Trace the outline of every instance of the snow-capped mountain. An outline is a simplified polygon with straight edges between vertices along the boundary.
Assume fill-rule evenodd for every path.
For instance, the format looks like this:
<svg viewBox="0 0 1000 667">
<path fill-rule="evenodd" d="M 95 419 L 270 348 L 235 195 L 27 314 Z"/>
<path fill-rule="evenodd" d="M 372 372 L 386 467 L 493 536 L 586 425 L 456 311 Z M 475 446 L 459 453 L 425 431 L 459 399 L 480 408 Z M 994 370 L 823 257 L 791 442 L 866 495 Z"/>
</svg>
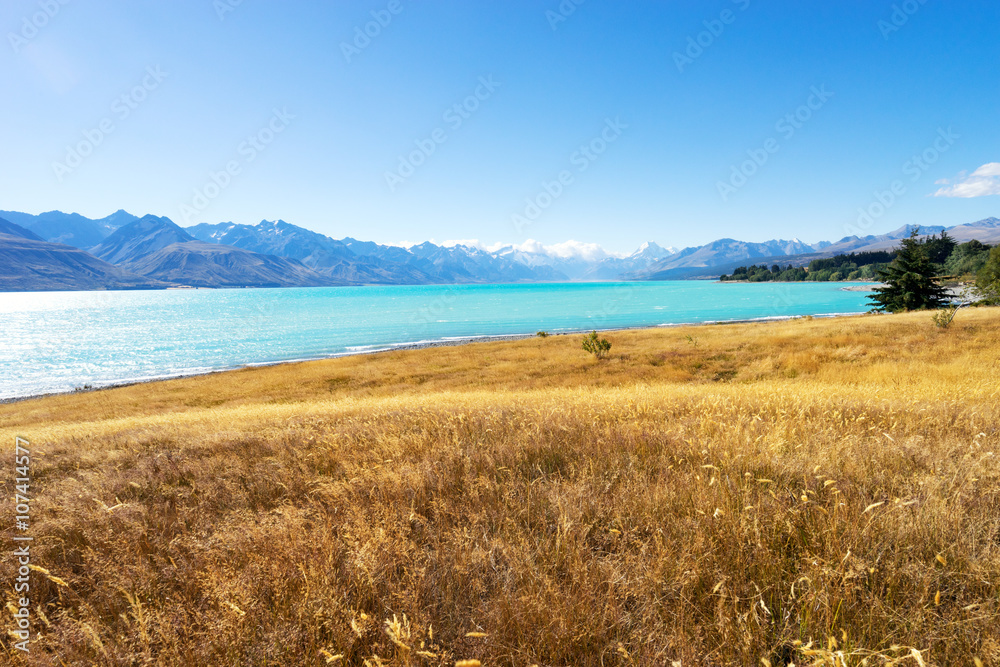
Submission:
<svg viewBox="0 0 1000 667">
<path fill-rule="evenodd" d="M 572 241 L 546 246 L 534 240 L 529 240 L 522 244 L 503 246 L 493 250 L 496 254 L 531 267 L 547 266 L 565 275 L 568 279 L 576 281 L 595 281 L 618 280 L 623 273 L 643 270 L 676 252 L 674 248 L 664 248 L 651 241 L 643 243 L 636 251 L 626 256 L 614 256 L 596 244 L 584 243 Z"/>
<path fill-rule="evenodd" d="M 673 247 L 663 248 L 656 243 L 651 241 L 646 241 L 638 249 L 628 257 L 632 259 L 651 259 L 656 261 L 677 253 L 679 251 Z"/>
</svg>

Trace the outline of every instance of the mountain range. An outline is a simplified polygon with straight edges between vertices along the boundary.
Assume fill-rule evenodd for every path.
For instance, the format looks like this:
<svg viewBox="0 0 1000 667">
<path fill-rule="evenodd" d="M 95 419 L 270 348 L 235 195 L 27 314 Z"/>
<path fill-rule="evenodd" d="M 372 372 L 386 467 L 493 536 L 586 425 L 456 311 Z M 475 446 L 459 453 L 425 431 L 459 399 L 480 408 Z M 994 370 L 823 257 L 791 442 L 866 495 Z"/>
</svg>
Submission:
<svg viewBox="0 0 1000 667">
<path fill-rule="evenodd" d="M 751 243 L 727 238 L 679 250 L 648 242 L 624 258 L 607 253 L 597 245 L 572 242 L 549 247 L 535 242 L 486 248 L 471 242 L 443 245 L 427 242 L 405 248 L 346 238 L 337 240 L 281 220 L 250 225 L 230 223 L 200 224 L 184 229 L 166 217 L 138 216 L 120 210 L 102 219 L 91 219 L 78 214 L 53 211 L 37 215 L 0 210 L 0 291 L 99 289 L 142 289 L 176 287 L 276 287 L 380 284 L 430 284 L 643 280 L 714 278 L 748 262 L 804 265 L 818 257 L 891 248 L 912 231 L 908 225 L 885 235 L 847 236 L 835 242 L 804 243 L 796 239 Z M 945 230 L 960 242 L 975 239 L 988 243 L 1000 242 L 1000 219 L 992 218 L 953 227 L 922 227 L 921 233 L 934 234 Z"/>
</svg>

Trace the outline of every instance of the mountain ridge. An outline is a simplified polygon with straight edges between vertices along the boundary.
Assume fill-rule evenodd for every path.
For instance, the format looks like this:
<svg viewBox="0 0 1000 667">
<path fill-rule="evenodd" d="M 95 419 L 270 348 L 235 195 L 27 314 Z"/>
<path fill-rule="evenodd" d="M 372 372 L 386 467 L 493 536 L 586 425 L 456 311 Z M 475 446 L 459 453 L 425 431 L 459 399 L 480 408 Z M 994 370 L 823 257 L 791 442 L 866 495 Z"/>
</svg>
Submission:
<svg viewBox="0 0 1000 667">
<path fill-rule="evenodd" d="M 255 226 L 232 222 L 202 223 L 184 229 L 166 217 L 147 215 L 142 217 L 121 210 L 95 221 L 78 214 L 52 211 L 36 215 L 10 212 L 0 229 L 9 246 L 11 237 L 57 245 L 67 237 L 80 245 L 99 236 L 100 242 L 86 248 L 96 260 L 126 271 L 124 285 L 144 278 L 152 284 L 204 287 L 501 283 L 570 281 L 665 280 L 715 277 L 741 263 L 760 261 L 801 265 L 813 259 L 844 253 L 891 249 L 914 228 L 909 224 L 887 233 L 806 244 L 797 238 L 750 242 L 727 238 L 677 250 L 648 240 L 629 255 L 612 255 L 596 244 L 571 241 L 549 246 L 530 240 L 517 244 L 483 247 L 477 242 L 453 242 L 442 245 L 428 241 L 404 248 L 346 237 L 339 240 L 281 220 L 263 220 Z M 960 242 L 976 239 L 989 243 L 1000 242 L 1000 219 L 993 217 L 961 225 L 921 227 L 921 234 L 935 234 L 945 230 Z M 102 281 L 81 278 L 81 289 L 91 289 Z M 46 255 L 56 263 L 57 254 L 37 253 L 36 260 Z M 104 267 L 106 284 L 117 284 Z"/>
<path fill-rule="evenodd" d="M 127 265 L 170 245 L 180 242 L 195 241 L 194 237 L 167 218 L 147 215 L 120 228 L 90 250 L 91 254 L 110 263 L 118 265 Z"/>
<path fill-rule="evenodd" d="M 0 211 L 0 216 L 36 233 L 44 240 L 73 246 L 82 250 L 88 250 L 101 242 L 109 235 L 122 226 L 137 219 L 136 217 L 120 209 L 114 213 L 101 219 L 93 220 L 77 213 L 64 213 L 60 211 L 50 211 L 35 215 L 11 211 Z"/>
</svg>

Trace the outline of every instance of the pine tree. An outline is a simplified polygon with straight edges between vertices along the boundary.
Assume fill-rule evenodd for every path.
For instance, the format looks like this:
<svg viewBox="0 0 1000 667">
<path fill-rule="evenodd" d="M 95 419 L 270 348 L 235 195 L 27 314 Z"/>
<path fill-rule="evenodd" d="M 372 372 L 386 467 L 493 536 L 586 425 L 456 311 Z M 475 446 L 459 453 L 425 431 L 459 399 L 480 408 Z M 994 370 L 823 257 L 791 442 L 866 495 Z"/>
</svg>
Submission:
<svg viewBox="0 0 1000 667">
<path fill-rule="evenodd" d="M 917 240 L 919 229 L 914 229 L 909 238 L 903 239 L 896 258 L 884 269 L 878 272 L 878 278 L 885 283 L 884 287 L 876 288 L 875 293 L 868 297 L 873 303 L 873 310 L 895 312 L 926 309 L 935 309 L 946 305 L 948 301 L 948 292 L 938 283 L 939 269 L 930 259 L 926 245 Z"/>
<path fill-rule="evenodd" d="M 940 265 L 944 264 L 955 249 L 957 242 L 946 231 L 942 231 L 939 236 L 933 235 L 927 238 L 923 241 L 927 254 L 931 262 Z"/>
</svg>

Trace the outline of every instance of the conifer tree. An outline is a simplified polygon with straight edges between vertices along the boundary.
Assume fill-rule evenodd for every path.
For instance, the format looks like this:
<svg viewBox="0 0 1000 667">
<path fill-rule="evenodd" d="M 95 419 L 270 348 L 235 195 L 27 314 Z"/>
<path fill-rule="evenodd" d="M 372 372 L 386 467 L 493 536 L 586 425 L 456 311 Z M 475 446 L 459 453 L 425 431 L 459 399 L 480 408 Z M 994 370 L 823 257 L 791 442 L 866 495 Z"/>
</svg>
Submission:
<svg viewBox="0 0 1000 667">
<path fill-rule="evenodd" d="M 884 269 L 878 272 L 878 277 L 885 285 L 876 289 L 874 294 L 868 297 L 873 303 L 873 310 L 893 312 L 940 308 L 948 303 L 948 292 L 938 283 L 939 269 L 930 259 L 927 247 L 917 239 L 919 231 L 916 227 L 909 238 L 903 239 L 896 258 Z"/>
</svg>

